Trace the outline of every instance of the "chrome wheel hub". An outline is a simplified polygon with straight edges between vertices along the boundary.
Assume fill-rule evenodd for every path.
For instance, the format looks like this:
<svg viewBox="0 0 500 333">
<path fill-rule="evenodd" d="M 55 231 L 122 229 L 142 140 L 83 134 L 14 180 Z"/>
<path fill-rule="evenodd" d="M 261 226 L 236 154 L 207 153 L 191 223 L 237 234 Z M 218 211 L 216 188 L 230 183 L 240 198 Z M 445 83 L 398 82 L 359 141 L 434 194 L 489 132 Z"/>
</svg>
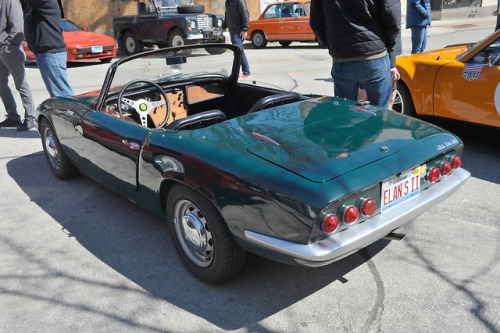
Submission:
<svg viewBox="0 0 500 333">
<path fill-rule="evenodd" d="M 208 221 L 200 209 L 195 204 L 188 200 L 183 199 L 177 202 L 174 209 L 174 221 L 176 234 L 182 248 L 185 253 L 193 263 L 200 267 L 205 267 L 209 266 L 213 259 L 213 238 Z"/>
<path fill-rule="evenodd" d="M 55 140 L 50 129 L 46 127 L 45 132 L 45 147 L 48 159 L 51 164 L 55 169 L 59 169 L 60 165 L 60 161 L 59 154 Z"/>
</svg>

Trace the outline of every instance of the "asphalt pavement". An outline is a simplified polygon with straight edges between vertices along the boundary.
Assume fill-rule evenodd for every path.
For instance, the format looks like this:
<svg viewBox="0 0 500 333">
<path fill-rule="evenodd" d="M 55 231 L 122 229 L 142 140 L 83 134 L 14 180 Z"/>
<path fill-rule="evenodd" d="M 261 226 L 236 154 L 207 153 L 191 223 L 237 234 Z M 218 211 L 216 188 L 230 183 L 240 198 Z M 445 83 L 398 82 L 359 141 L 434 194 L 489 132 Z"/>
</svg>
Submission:
<svg viewBox="0 0 500 333">
<path fill-rule="evenodd" d="M 465 142 L 463 165 L 473 175 L 458 192 L 400 230 L 406 237 L 400 241 L 381 240 L 342 260 L 321 268 L 292 267 L 250 255 L 241 273 L 225 285 L 211 286 L 198 281 L 188 273 L 178 258 L 164 223 L 130 202 L 83 176 L 64 183 L 52 175 L 43 154 L 39 133 L 35 130 L 19 133 L 14 129 L 0 129 L 0 332 L 304 332 L 500 332 L 500 204 L 500 156 L 499 131 L 450 122 L 437 123 L 458 134 Z M 326 51 L 312 44 L 293 43 L 290 49 L 271 44 L 264 50 L 246 49 L 252 71 L 252 80 L 270 82 L 295 91 L 331 94 L 330 60 Z M 429 49 L 463 41 L 468 42 L 484 38 L 495 25 L 495 17 L 467 20 L 435 22 L 429 30 Z M 108 65 L 92 62 L 69 65 L 69 80 L 77 94 L 100 88 Z M 35 64 L 27 64 L 27 75 L 37 105 L 49 96 Z M 409 48 L 409 31 L 403 30 L 403 45 L 406 53 Z M 0 120 L 6 112 L 0 106 Z M 19 95 L 14 92 L 20 107 Z"/>
</svg>

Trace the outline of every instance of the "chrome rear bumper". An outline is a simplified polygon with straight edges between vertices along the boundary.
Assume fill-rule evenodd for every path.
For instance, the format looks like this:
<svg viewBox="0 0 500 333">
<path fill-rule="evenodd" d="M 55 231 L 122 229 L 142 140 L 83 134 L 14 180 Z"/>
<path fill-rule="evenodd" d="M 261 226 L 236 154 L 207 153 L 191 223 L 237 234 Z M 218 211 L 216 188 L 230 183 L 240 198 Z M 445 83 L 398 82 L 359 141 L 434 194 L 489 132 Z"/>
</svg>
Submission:
<svg viewBox="0 0 500 333">
<path fill-rule="evenodd" d="M 384 237 L 392 231 L 416 218 L 450 196 L 470 177 L 470 173 L 463 169 L 457 169 L 438 183 L 421 192 L 418 197 L 401 204 L 388 211 L 378 215 L 368 220 L 329 237 L 310 244 L 299 244 L 271 237 L 246 230 L 244 234 L 247 241 L 257 246 L 291 258 L 298 264 L 306 266 L 322 266 L 343 258 L 359 250 Z"/>
</svg>

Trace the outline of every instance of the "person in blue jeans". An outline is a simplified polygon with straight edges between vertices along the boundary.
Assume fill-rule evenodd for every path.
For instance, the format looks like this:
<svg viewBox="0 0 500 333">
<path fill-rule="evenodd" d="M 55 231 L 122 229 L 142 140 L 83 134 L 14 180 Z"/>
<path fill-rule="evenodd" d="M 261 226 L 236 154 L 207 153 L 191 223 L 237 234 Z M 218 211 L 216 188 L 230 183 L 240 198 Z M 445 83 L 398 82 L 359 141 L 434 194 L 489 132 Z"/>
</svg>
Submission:
<svg viewBox="0 0 500 333">
<path fill-rule="evenodd" d="M 61 21 L 61 12 L 57 0 L 23 0 L 27 5 L 25 11 L 25 18 L 24 27 L 25 35 L 28 46 L 35 55 L 36 62 L 41 74 L 42 78 L 51 97 L 69 97 L 75 95 L 68 81 L 66 64 L 67 60 L 66 45 L 63 39 Z"/>
<path fill-rule="evenodd" d="M 318 40 L 327 47 L 332 58 L 333 62 L 331 73 L 334 84 L 335 96 L 343 98 L 357 100 L 358 92 L 360 86 L 366 90 L 367 98 L 371 104 L 387 108 L 391 96 L 392 86 L 392 79 L 397 73 L 395 62 L 395 49 L 396 39 L 400 31 L 401 5 L 399 0 L 311 0 L 310 25 Z"/>
<path fill-rule="evenodd" d="M 18 0 L 0 0 L 0 96 L 7 113 L 7 118 L 0 123 L 0 127 L 17 127 L 17 131 L 21 132 L 29 130 L 35 126 L 35 109 L 32 94 L 26 78 L 26 73 L 24 64 L 25 60 L 25 55 L 21 48 L 21 44 L 24 38 L 23 29 L 23 13 L 21 5 Z M 21 117 L 17 110 L 17 106 L 13 95 L 8 83 L 10 75 L 12 77 L 16 88 L 19 92 L 24 109 L 25 109 L 23 122 L 21 122 Z"/>
<path fill-rule="evenodd" d="M 250 25 L 249 22 L 249 14 L 245 0 L 225 0 L 225 20 L 222 28 L 228 28 L 232 44 L 238 46 L 242 49 L 242 60 L 241 64 L 242 70 L 242 74 L 240 77 L 250 77 L 250 68 L 245 54 L 243 50 L 243 43 L 246 37 Z"/>
<path fill-rule="evenodd" d="M 408 0 L 407 4 L 406 27 L 407 29 L 411 29 L 412 51 L 410 52 L 413 54 L 422 52 L 425 50 L 427 43 L 427 28 L 431 23 L 431 7 L 430 0 Z"/>
</svg>

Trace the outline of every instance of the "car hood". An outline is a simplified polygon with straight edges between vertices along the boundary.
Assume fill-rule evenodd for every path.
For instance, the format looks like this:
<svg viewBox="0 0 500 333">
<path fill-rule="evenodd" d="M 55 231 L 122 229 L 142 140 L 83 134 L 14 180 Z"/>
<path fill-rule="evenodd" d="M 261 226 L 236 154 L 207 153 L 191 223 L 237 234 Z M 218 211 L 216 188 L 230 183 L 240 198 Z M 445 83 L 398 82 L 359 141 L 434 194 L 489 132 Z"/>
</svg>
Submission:
<svg viewBox="0 0 500 333">
<path fill-rule="evenodd" d="M 356 169 L 414 146 L 423 141 L 442 132 L 438 128 L 421 121 L 391 111 L 369 106 L 358 106 L 354 102 L 325 97 L 319 99 L 291 104 L 263 111 L 245 117 L 246 122 L 238 124 L 254 139 L 247 147 L 248 152 L 310 180 L 316 182 L 324 182 Z"/>
<path fill-rule="evenodd" d="M 457 56 L 462 53 L 468 50 L 467 45 L 463 45 L 459 46 L 449 47 L 442 49 L 419 53 L 408 56 L 409 58 L 422 60 L 426 59 L 441 60 L 456 60 Z"/>
<path fill-rule="evenodd" d="M 63 32 L 64 40 L 68 47 L 83 46 L 90 46 L 109 45 L 113 45 L 116 43 L 112 37 L 105 35 L 91 32 L 81 31 L 70 31 L 68 32 Z"/>
</svg>

